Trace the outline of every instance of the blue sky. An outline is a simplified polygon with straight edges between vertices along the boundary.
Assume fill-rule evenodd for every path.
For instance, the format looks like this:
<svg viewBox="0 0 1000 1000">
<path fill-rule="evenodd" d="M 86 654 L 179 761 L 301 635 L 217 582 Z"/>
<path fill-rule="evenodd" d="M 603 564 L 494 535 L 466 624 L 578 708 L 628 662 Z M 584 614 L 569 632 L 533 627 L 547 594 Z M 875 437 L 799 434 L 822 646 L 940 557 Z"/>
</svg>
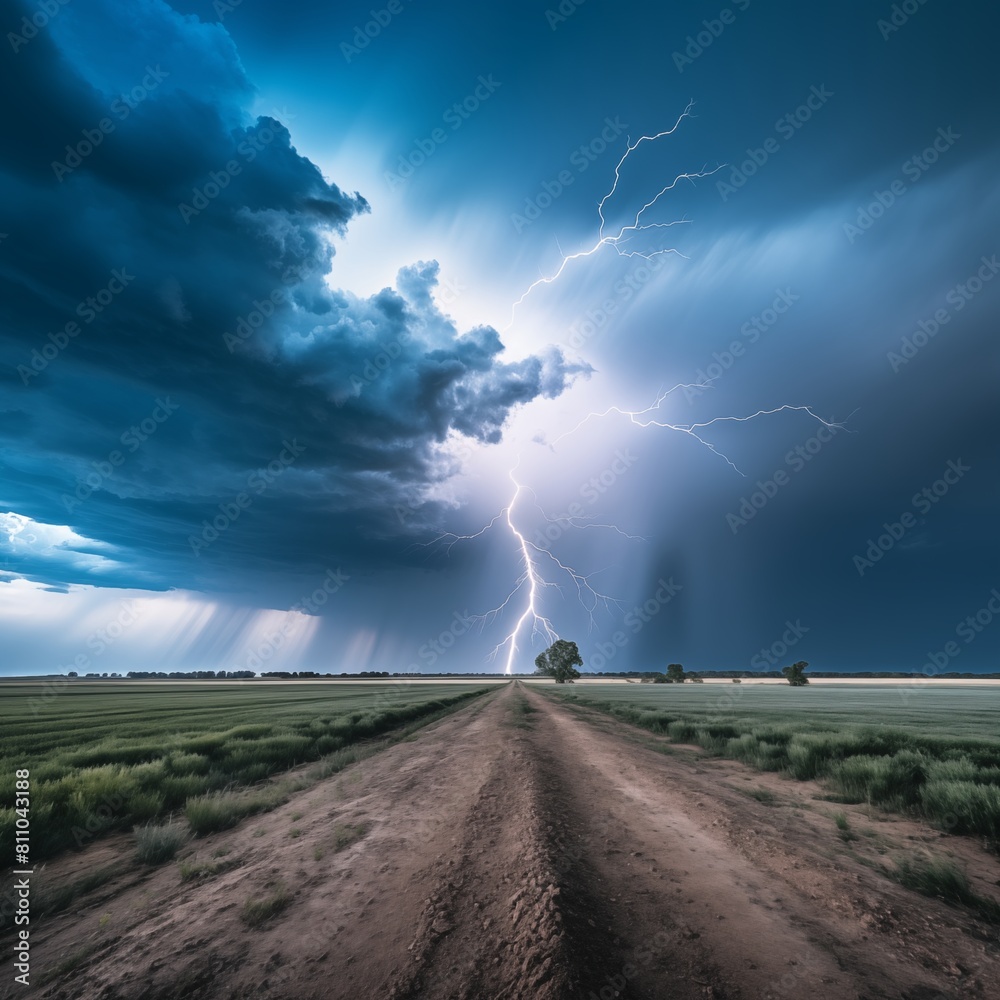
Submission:
<svg viewBox="0 0 1000 1000">
<path fill-rule="evenodd" d="M 816 669 L 997 670 L 997 496 L 998 138 L 990 44 L 998 14 L 981 11 L 975 29 L 941 3 L 774 9 L 758 3 L 645 5 L 515 3 L 493 8 L 403 0 L 380 6 L 95 0 L 47 7 L 2 0 L 3 84 L 13 101 L 0 163 L 0 435 L 0 611 L 3 673 L 136 669 L 503 670 L 529 594 L 523 547 L 538 571 L 536 608 L 559 635 L 576 640 L 590 669 L 754 669 L 806 658 Z M 510 662 L 525 670 L 546 643 L 525 618 Z M 629 239 L 600 245 L 600 205 L 614 236 L 666 186 Z"/>
</svg>

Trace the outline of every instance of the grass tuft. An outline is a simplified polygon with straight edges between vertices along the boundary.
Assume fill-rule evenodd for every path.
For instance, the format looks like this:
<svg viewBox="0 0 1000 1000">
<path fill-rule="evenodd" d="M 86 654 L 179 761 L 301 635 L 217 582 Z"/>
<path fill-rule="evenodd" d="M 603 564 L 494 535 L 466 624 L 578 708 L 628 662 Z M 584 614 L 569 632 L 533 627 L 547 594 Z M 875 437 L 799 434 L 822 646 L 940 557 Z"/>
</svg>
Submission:
<svg viewBox="0 0 1000 1000">
<path fill-rule="evenodd" d="M 334 852 L 342 851 L 364 837 L 369 829 L 369 825 L 365 823 L 351 824 L 338 823 L 334 826 L 333 835 Z"/>
<path fill-rule="evenodd" d="M 739 792 L 765 805 L 774 805 L 776 801 L 776 796 L 769 789 L 759 788 L 742 789 L 738 789 Z"/>
<path fill-rule="evenodd" d="M 206 862 L 180 861 L 179 870 L 182 882 L 186 882 L 196 879 L 207 879 L 237 867 L 239 862 L 234 859 L 229 859 L 212 862 Z"/>
<path fill-rule="evenodd" d="M 243 905 L 240 916 L 243 923 L 250 928 L 259 928 L 270 919 L 283 911 L 291 901 L 291 897 L 283 887 L 278 887 L 268 896 L 261 898 L 247 900 Z"/>
<path fill-rule="evenodd" d="M 1000 924 L 1000 904 L 973 891 L 966 875 L 954 862 L 946 859 L 920 855 L 909 858 L 902 858 L 896 861 L 896 870 L 890 874 L 903 886 L 926 896 L 940 899 L 950 905 L 965 905 L 988 923 Z"/>
<path fill-rule="evenodd" d="M 152 865 L 159 865 L 171 860 L 184 845 L 187 839 L 187 833 L 179 824 L 169 823 L 162 825 L 147 824 L 134 828 L 136 844 L 136 859 L 143 864 Z"/>
</svg>

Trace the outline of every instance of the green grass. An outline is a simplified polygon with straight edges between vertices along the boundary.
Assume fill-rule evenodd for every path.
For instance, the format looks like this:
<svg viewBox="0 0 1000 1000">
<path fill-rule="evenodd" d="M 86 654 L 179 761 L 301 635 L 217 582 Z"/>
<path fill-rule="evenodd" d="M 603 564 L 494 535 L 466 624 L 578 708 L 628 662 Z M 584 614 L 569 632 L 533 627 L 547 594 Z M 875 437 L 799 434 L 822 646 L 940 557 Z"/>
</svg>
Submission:
<svg viewBox="0 0 1000 1000">
<path fill-rule="evenodd" d="M 774 805 L 776 801 L 776 797 L 769 789 L 759 788 L 741 789 L 736 789 L 741 793 L 765 805 Z"/>
<path fill-rule="evenodd" d="M 136 859 L 141 863 L 149 865 L 158 865 L 172 860 L 188 839 L 188 831 L 178 823 L 169 822 L 163 825 L 149 823 L 135 828 L 136 852 Z"/>
<path fill-rule="evenodd" d="M 940 899 L 951 905 L 963 905 L 976 912 L 981 919 L 994 924 L 1000 923 L 1000 904 L 973 891 L 965 874 L 955 863 L 946 859 L 927 856 L 897 859 L 895 871 L 889 873 L 902 885 L 923 895 Z"/>
<path fill-rule="evenodd" d="M 1000 687 L 982 687 L 845 685 L 805 688 L 745 683 L 734 689 L 728 685 L 577 685 L 571 693 L 540 687 L 539 692 L 602 711 L 678 743 L 693 743 L 717 755 L 737 759 L 759 770 L 781 772 L 800 780 L 817 779 L 825 784 L 833 801 L 871 804 L 884 809 L 920 815 L 949 832 L 980 835 L 994 845 L 1000 842 Z"/>
<path fill-rule="evenodd" d="M 243 923 L 250 928 L 259 928 L 270 919 L 280 913 L 290 904 L 291 897 L 283 887 L 277 887 L 266 897 L 247 900 L 242 907 L 240 916 Z"/>
<path fill-rule="evenodd" d="M 67 908 L 79 897 L 86 895 L 113 879 L 121 870 L 120 865 L 110 865 L 87 872 L 75 881 L 52 883 L 44 865 L 36 873 L 32 882 L 33 902 L 32 913 L 36 916 L 54 914 Z"/>
<path fill-rule="evenodd" d="M 203 862 L 181 861 L 178 866 L 181 880 L 185 882 L 197 879 L 201 880 L 210 878 L 221 873 L 238 867 L 239 862 L 233 859 L 229 859 L 212 862 L 204 861 Z"/>
<path fill-rule="evenodd" d="M 512 700 L 508 711 L 509 719 L 509 724 L 517 728 L 525 729 L 529 729 L 533 728 L 533 724 L 530 718 L 537 710 L 531 706 L 523 694 L 519 693 Z"/>
<path fill-rule="evenodd" d="M 846 814 L 842 812 L 834 813 L 834 820 L 838 830 L 838 836 L 846 843 L 857 840 L 857 836 L 851 828 L 850 823 Z"/>
<path fill-rule="evenodd" d="M 374 740 L 411 729 L 493 688 L 484 685 L 332 682 L 325 684 L 202 682 L 77 682 L 45 701 L 41 683 L 7 682 L 0 689 L 0 758 L 31 770 L 33 858 L 40 861 L 68 848 L 81 849 L 109 830 L 125 830 L 184 809 L 196 834 L 220 829 L 287 799 L 288 788 L 276 794 L 265 780 L 311 761 L 331 774 L 362 756 Z M 0 768 L 0 856 L 12 855 L 14 839 L 14 766 Z M 237 802 L 220 799 L 249 786 L 254 794 Z M 319 780 L 325 775 L 319 770 L 309 780 Z"/>
<path fill-rule="evenodd" d="M 334 827 L 333 834 L 333 846 L 335 852 L 342 851 L 365 836 L 369 828 L 366 823 L 352 824 L 337 823 Z"/>
<path fill-rule="evenodd" d="M 52 966 L 44 970 L 37 978 L 33 980 L 33 984 L 40 987 L 63 977 L 77 969 L 95 954 L 106 942 L 94 941 L 86 944 Z"/>
</svg>

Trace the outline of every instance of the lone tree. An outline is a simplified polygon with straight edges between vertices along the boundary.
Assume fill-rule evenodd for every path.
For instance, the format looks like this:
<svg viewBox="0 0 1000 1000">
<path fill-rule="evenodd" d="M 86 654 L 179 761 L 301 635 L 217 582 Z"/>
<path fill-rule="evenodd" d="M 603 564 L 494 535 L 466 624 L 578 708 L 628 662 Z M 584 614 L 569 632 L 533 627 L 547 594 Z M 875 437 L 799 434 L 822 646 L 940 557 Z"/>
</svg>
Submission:
<svg viewBox="0 0 1000 1000">
<path fill-rule="evenodd" d="M 666 674 L 667 682 L 672 683 L 683 683 L 686 678 L 684 667 L 680 664 L 675 663 L 668 665 Z"/>
<path fill-rule="evenodd" d="M 799 661 L 789 666 L 782 668 L 782 673 L 788 680 L 790 686 L 804 686 L 808 684 L 809 680 L 804 674 L 805 669 L 809 666 L 808 661 Z"/>
<path fill-rule="evenodd" d="M 582 666 L 583 662 L 576 643 L 560 639 L 555 642 L 544 652 L 538 655 L 535 660 L 536 674 L 552 677 L 557 684 L 570 683 L 581 676 L 576 667 Z"/>
</svg>

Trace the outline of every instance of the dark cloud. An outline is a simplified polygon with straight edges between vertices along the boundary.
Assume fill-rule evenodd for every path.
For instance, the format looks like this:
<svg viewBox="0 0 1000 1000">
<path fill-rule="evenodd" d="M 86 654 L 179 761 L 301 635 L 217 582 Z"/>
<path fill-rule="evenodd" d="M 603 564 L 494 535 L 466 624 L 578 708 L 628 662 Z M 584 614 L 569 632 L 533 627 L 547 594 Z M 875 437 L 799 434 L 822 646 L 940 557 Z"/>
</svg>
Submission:
<svg viewBox="0 0 1000 1000">
<path fill-rule="evenodd" d="M 44 559 L 22 552 L 24 573 L 52 585 L 77 582 L 213 588 L 241 573 L 307 572 L 362 552 L 371 566 L 400 558 L 408 540 L 398 507 L 418 508 L 427 488 L 455 470 L 448 447 L 455 436 L 497 443 L 512 409 L 540 396 L 555 397 L 587 366 L 569 364 L 555 348 L 521 360 L 505 360 L 497 331 L 484 326 L 462 333 L 435 305 L 436 262 L 422 262 L 399 272 L 397 287 L 363 298 L 326 287 L 336 237 L 369 205 L 360 194 L 343 192 L 295 149 L 288 128 L 273 117 L 245 113 L 253 93 L 226 32 L 148 0 L 122 11 L 105 3 L 85 15 L 68 10 L 0 66 L 4 91 L 33 97 L 13 104 L 2 176 L 10 197 L 0 274 L 3 289 L 2 374 L 6 399 L 0 454 L 9 508 L 45 524 L 67 525 L 115 554 L 97 568 L 81 558 Z M 28 8 L 5 1 L 2 23 L 18 23 Z"/>
</svg>

